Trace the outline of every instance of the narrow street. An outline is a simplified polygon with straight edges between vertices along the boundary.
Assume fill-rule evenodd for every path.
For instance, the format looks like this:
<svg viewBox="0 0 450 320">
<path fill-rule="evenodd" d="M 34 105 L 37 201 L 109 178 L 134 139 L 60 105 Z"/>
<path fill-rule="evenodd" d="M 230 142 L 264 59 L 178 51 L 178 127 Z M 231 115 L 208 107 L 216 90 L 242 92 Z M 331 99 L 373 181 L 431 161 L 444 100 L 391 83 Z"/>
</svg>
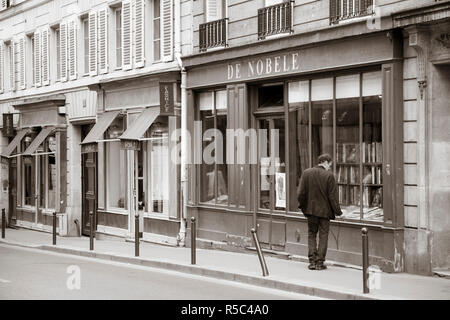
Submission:
<svg viewBox="0 0 450 320">
<path fill-rule="evenodd" d="M 251 286 L 178 273 L 112 262 L 107 262 L 94 259 L 44 252 L 37 250 L 0 245 L 0 300 L 15 299 L 88 299 L 127 299 L 170 300 L 229 300 L 258 300 L 297 299 L 301 300 L 314 299 L 314 297 Z M 80 277 L 80 289 L 76 289 L 76 281 L 68 280 L 78 268 Z M 73 289 L 69 289 L 67 282 Z"/>
</svg>

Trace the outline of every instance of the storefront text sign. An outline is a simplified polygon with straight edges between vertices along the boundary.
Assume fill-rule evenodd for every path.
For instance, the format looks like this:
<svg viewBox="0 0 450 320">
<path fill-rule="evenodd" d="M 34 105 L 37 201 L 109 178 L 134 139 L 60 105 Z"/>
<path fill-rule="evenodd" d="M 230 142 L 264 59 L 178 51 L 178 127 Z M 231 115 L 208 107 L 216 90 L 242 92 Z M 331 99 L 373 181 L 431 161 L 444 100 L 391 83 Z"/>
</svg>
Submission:
<svg viewBox="0 0 450 320">
<path fill-rule="evenodd" d="M 9 114 L 5 113 L 3 115 L 3 136 L 8 137 L 12 137 L 16 134 L 14 134 L 13 119 L 13 114 Z"/>
<path fill-rule="evenodd" d="M 173 87 L 173 83 L 167 82 L 168 83 L 161 82 L 160 85 L 160 114 L 165 115 L 172 115 L 174 112 L 174 102 Z"/>
<path fill-rule="evenodd" d="M 294 72 L 300 70 L 300 55 L 297 51 L 293 53 L 280 55 L 253 59 L 241 62 L 228 64 L 227 73 L 227 80 L 235 80 L 250 79 L 268 76 L 274 76 L 278 74 L 282 74 Z"/>
</svg>

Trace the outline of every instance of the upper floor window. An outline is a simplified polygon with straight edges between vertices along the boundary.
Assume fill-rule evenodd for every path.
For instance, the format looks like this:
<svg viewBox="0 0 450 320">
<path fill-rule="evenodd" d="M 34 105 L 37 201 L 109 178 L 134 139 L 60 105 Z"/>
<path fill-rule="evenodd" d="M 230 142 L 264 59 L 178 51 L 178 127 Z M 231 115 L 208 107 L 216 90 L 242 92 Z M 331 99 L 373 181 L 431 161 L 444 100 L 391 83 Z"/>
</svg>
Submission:
<svg viewBox="0 0 450 320">
<path fill-rule="evenodd" d="M 293 30 L 293 5 L 294 1 L 266 0 L 265 3 L 266 7 L 258 9 L 258 39 L 264 39 L 269 36 L 285 33 L 291 33 Z"/>
<path fill-rule="evenodd" d="M 210 48 L 226 46 L 227 44 L 227 28 L 228 28 L 226 16 L 226 0 L 206 0 L 205 7 L 206 10 L 205 15 L 205 20 L 207 21 L 199 26 L 199 43 L 200 51 L 205 51 Z"/>
<path fill-rule="evenodd" d="M 374 5 L 373 0 L 330 0 L 330 23 L 333 24 L 340 22 L 338 21 L 346 20 L 358 17 L 370 15 L 374 14 Z"/>
<path fill-rule="evenodd" d="M 83 42 L 84 60 L 84 74 L 89 74 L 89 21 L 87 18 L 82 20 L 83 32 Z"/>
<path fill-rule="evenodd" d="M 60 36 L 60 29 L 58 28 L 55 29 L 56 49 L 56 78 L 59 80 L 61 77 L 61 55 Z"/>
<path fill-rule="evenodd" d="M 154 2 L 154 6 L 153 11 L 154 9 L 153 20 L 153 57 L 154 61 L 158 61 L 161 60 L 161 31 L 160 24 L 161 26 L 160 4 L 160 0 L 155 0 Z"/>
<path fill-rule="evenodd" d="M 115 10 L 115 40 L 116 46 L 115 44 L 116 50 L 115 48 L 116 56 L 116 67 L 121 69 L 122 65 L 122 12 L 121 8 L 119 8 Z"/>
</svg>

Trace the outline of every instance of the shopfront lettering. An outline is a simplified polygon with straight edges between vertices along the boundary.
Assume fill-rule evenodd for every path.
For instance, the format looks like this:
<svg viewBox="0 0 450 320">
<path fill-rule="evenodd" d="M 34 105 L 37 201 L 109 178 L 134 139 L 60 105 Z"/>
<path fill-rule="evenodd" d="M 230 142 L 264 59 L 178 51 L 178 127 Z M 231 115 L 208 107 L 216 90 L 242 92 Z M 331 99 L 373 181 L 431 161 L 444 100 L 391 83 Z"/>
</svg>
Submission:
<svg viewBox="0 0 450 320">
<path fill-rule="evenodd" d="M 264 76 L 268 76 L 277 74 L 293 72 L 300 70 L 299 53 L 295 53 L 282 55 L 272 57 L 262 58 L 232 64 L 228 64 L 228 80 L 235 80 L 250 79 Z"/>
</svg>

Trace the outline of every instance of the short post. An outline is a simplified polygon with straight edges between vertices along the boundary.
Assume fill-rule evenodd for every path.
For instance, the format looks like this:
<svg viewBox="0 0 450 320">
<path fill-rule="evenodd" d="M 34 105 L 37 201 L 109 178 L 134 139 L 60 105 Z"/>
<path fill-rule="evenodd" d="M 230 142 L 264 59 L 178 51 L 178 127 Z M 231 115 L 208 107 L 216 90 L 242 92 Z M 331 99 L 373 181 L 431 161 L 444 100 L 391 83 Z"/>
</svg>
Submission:
<svg viewBox="0 0 450 320">
<path fill-rule="evenodd" d="M 269 274 L 265 260 L 261 249 L 255 228 L 252 228 L 251 231 L 256 248 L 259 260 L 261 265 L 263 276 L 268 276 Z"/>
<path fill-rule="evenodd" d="M 191 220 L 191 264 L 194 265 L 196 264 L 196 221 L 195 217 L 192 217 Z"/>
<path fill-rule="evenodd" d="M 90 223 L 90 250 L 93 251 L 94 249 L 94 217 L 92 209 L 89 213 Z"/>
<path fill-rule="evenodd" d="M 135 215 L 135 256 L 138 257 L 139 255 L 139 221 L 139 215 Z"/>
<path fill-rule="evenodd" d="M 363 293 L 365 294 L 369 293 L 368 280 L 368 275 L 369 257 L 368 236 L 368 229 L 366 228 L 362 228 L 362 244 L 363 274 Z"/>
<path fill-rule="evenodd" d="M 1 216 L 2 222 L 1 220 L 2 224 L 2 239 L 5 239 L 5 235 L 6 223 L 6 219 L 5 208 L 3 208 L 2 211 L 2 218 Z"/>
<path fill-rule="evenodd" d="M 56 222 L 57 216 L 56 212 L 53 212 L 53 245 L 56 245 Z"/>
</svg>

